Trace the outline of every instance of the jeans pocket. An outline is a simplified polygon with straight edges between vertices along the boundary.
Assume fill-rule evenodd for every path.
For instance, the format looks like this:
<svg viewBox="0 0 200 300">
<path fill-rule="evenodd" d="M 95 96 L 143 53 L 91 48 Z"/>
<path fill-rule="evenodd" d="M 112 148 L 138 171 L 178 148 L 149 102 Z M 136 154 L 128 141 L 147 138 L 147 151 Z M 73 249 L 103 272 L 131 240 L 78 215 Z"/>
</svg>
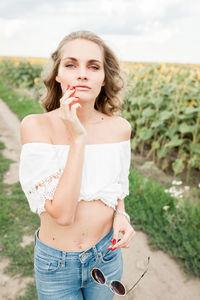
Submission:
<svg viewBox="0 0 200 300">
<path fill-rule="evenodd" d="M 121 249 L 119 248 L 116 249 L 112 251 L 111 249 L 102 259 L 102 262 L 105 263 L 110 263 L 116 260 L 119 255 L 120 255 L 121 251 Z M 103 254 L 102 256 L 105 254 L 103 250 Z"/>
<path fill-rule="evenodd" d="M 35 270 L 39 272 L 40 273 L 54 272 L 60 269 L 60 265 L 61 265 L 59 260 L 49 256 L 41 256 L 41 254 L 35 254 L 34 257 L 34 266 Z"/>
</svg>

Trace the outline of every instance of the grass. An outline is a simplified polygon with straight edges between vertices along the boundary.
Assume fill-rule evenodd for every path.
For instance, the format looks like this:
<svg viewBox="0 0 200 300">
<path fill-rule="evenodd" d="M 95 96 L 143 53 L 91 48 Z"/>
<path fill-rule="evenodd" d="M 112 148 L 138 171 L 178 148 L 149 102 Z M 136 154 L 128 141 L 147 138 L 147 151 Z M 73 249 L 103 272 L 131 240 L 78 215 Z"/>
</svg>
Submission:
<svg viewBox="0 0 200 300">
<path fill-rule="evenodd" d="M 159 185 L 156 181 L 150 180 L 142 176 L 132 167 L 129 175 L 130 187 L 130 195 L 126 198 L 125 203 L 126 211 L 130 214 L 132 224 L 134 224 L 134 228 L 142 230 L 148 233 L 150 243 L 153 248 L 162 250 L 167 253 L 178 262 L 185 272 L 191 275 L 200 277 L 200 217 L 200 202 L 191 203 L 188 199 L 183 199 L 179 200 L 164 191 L 166 187 Z"/>
<path fill-rule="evenodd" d="M 129 179 L 130 183 L 130 195 L 126 198 L 125 203 L 126 210 L 130 215 L 132 224 L 135 229 L 144 231 L 148 234 L 150 243 L 153 248 L 162 250 L 172 256 L 188 274 L 199 277 L 200 275 L 200 206 L 199 201 L 192 203 L 188 200 L 178 200 L 164 192 L 165 187 L 152 180 L 141 176 L 131 164 Z M 35 230 L 39 227 L 40 223 L 39 216 L 31 212 L 26 198 L 22 190 L 19 182 L 11 185 L 3 183 L 3 174 L 8 171 L 9 164 L 13 161 L 3 157 L 0 151 L 0 250 L 0 258 L 7 257 L 11 260 L 5 271 L 11 275 L 18 274 L 22 276 L 33 276 L 33 256 L 34 244 L 32 243 L 23 248 L 19 245 L 22 241 L 23 235 L 34 235 Z M 15 111 L 21 120 L 26 114 L 41 112 L 41 108 L 37 102 L 31 99 L 23 100 L 29 104 L 28 106 L 20 104 L 24 101 L 17 103 L 21 96 L 10 89 L 6 89 L 0 82 L 0 95 L 13 111 Z M 37 299 L 35 284 L 30 283 L 27 287 L 24 296 L 20 296 L 17 300 L 30 300 Z M 4 144 L 0 141 L 0 150 L 4 148 Z M 167 206 L 167 211 L 163 208 Z"/>
<path fill-rule="evenodd" d="M 2 80 L 0 78 L 0 96 L 13 112 L 17 114 L 20 120 L 22 120 L 26 115 L 30 114 L 34 114 L 41 113 L 44 111 L 40 105 L 36 100 L 20 94 L 13 91 L 13 89 L 4 84 Z"/>
<path fill-rule="evenodd" d="M 4 158 L 0 152 L 0 224 L 0 257 L 1 259 L 5 257 L 9 258 L 10 262 L 6 268 L 5 267 L 5 272 L 11 275 L 18 274 L 22 276 L 33 276 L 33 243 L 30 244 L 23 248 L 19 245 L 21 244 L 23 235 L 33 235 L 35 230 L 39 227 L 40 221 L 38 215 L 31 213 L 29 208 L 28 203 L 22 190 L 19 182 L 15 184 L 5 184 L 2 182 L 3 178 L 3 174 L 8 171 L 10 163 L 14 161 Z M 37 299 L 36 290 L 34 284 L 30 284 L 28 288 L 32 292 L 28 293 L 34 297 L 22 298 L 24 297 L 18 299 Z M 4 149 L 4 144 L 0 141 L 0 150 Z"/>
</svg>

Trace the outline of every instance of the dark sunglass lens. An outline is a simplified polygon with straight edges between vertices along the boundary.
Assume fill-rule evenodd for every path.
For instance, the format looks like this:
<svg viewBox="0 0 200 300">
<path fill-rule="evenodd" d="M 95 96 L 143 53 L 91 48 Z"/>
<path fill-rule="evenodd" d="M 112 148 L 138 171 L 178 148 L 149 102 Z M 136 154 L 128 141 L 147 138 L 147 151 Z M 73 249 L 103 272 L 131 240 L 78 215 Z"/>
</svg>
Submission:
<svg viewBox="0 0 200 300">
<path fill-rule="evenodd" d="M 125 295 L 125 289 L 123 285 L 118 281 L 113 281 L 111 284 L 111 288 L 113 292 L 117 293 L 119 295 Z"/>
<path fill-rule="evenodd" d="M 93 271 L 92 269 L 92 275 L 94 279 L 95 280 L 100 284 L 104 284 L 105 282 L 105 278 L 102 272 L 98 269 L 94 269 Z"/>
</svg>

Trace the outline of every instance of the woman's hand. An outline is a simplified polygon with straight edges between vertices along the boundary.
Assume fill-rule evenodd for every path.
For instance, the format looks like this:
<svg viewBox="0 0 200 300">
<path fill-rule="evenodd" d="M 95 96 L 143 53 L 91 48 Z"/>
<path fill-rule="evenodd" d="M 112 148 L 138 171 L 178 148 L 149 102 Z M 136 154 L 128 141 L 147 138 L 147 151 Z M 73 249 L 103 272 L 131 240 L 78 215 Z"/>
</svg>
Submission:
<svg viewBox="0 0 200 300">
<path fill-rule="evenodd" d="M 70 96 L 74 94 L 75 90 L 75 88 L 71 88 L 71 90 L 68 86 L 68 88 L 60 100 L 60 108 L 58 114 L 58 115 L 67 126 L 71 134 L 73 141 L 74 141 L 80 138 L 85 138 L 87 134 L 86 130 L 85 129 L 77 116 L 76 111 L 77 108 L 81 107 L 81 104 L 79 103 L 72 104 L 73 101 L 78 101 L 80 97 L 76 97 Z"/>
<path fill-rule="evenodd" d="M 113 249 L 112 250 L 116 249 L 117 248 L 128 248 L 130 247 L 130 243 L 133 238 L 135 234 L 135 232 L 133 228 L 124 215 L 121 215 L 117 214 L 116 216 L 115 214 L 113 225 L 114 232 L 113 237 L 113 246 L 108 247 Z M 119 238 L 119 232 L 122 232 L 123 234 L 123 238 L 118 242 L 117 242 Z"/>
</svg>

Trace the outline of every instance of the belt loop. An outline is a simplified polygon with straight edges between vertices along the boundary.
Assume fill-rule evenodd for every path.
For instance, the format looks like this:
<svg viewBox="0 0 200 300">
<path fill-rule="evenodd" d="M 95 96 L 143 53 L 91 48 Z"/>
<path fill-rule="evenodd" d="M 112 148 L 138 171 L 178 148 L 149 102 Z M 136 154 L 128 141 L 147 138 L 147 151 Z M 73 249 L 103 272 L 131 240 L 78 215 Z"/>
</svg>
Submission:
<svg viewBox="0 0 200 300">
<path fill-rule="evenodd" d="M 94 253 L 97 258 L 98 255 L 98 250 L 95 244 L 92 248 L 93 248 Z"/>
<path fill-rule="evenodd" d="M 66 252 L 64 251 L 62 251 L 62 260 L 64 260 L 66 256 Z"/>
</svg>

